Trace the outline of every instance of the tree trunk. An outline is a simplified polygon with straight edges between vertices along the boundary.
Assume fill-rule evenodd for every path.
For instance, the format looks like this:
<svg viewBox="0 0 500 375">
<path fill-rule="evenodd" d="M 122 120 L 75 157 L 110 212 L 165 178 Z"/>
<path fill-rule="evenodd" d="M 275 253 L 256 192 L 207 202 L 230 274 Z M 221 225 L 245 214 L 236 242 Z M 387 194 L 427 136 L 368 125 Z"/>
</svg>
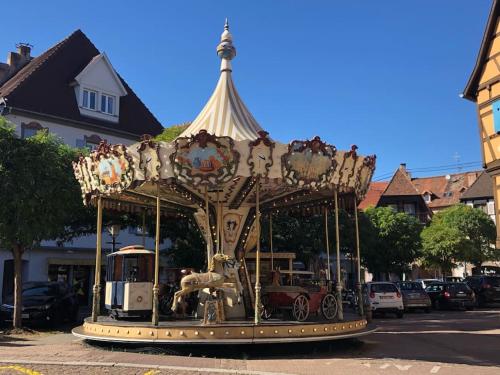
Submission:
<svg viewBox="0 0 500 375">
<path fill-rule="evenodd" d="M 17 243 L 12 250 L 14 263 L 14 307 L 13 324 L 13 328 L 22 328 L 22 261 L 23 247 Z"/>
</svg>

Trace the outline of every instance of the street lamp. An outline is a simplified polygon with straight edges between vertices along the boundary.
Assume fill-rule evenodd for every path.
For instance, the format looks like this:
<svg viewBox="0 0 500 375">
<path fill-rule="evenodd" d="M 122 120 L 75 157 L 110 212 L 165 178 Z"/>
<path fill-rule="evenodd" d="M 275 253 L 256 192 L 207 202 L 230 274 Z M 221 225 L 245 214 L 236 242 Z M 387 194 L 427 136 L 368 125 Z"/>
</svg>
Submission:
<svg viewBox="0 0 500 375">
<path fill-rule="evenodd" d="M 112 245 L 112 252 L 115 252 L 115 247 L 120 244 L 122 243 L 116 242 L 116 238 L 118 237 L 121 227 L 120 225 L 114 224 L 115 225 L 108 226 L 107 229 L 110 235 L 111 235 L 112 241 L 107 243 Z"/>
</svg>

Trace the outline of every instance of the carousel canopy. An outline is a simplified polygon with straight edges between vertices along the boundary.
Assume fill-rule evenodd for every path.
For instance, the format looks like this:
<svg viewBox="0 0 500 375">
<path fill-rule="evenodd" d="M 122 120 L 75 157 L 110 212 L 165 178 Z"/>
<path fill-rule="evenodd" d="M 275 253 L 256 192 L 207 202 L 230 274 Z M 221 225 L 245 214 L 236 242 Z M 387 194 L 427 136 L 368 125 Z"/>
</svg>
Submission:
<svg viewBox="0 0 500 375">
<path fill-rule="evenodd" d="M 153 207 L 159 194 L 162 207 L 175 210 L 200 211 L 207 199 L 212 205 L 220 201 L 225 208 L 234 210 L 255 206 L 255 183 L 259 178 L 261 208 L 270 210 L 300 204 L 321 204 L 331 202 L 333 190 L 341 195 L 350 194 L 362 199 L 368 189 L 375 167 L 375 156 L 358 155 L 356 146 L 352 146 L 350 150 L 342 151 L 316 137 L 309 140 L 295 140 L 287 144 L 275 143 L 255 120 L 238 95 L 231 76 L 231 62 L 236 52 L 227 22 L 216 52 L 222 60 L 220 78 L 214 92 L 206 105 L 190 126 L 174 142 L 157 142 L 145 135 L 141 142 L 128 146 L 102 143 L 96 151 L 74 163 L 75 176 L 80 183 L 85 202 L 92 202 L 95 197 L 102 195 L 110 208 L 132 211 L 138 208 Z"/>
</svg>

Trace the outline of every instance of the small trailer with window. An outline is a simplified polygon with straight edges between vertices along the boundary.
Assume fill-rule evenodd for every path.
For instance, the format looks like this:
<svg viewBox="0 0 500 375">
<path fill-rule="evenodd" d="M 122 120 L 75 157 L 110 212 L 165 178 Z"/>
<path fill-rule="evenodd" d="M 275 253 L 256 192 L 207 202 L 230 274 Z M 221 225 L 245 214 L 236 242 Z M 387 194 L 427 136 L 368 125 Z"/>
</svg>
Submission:
<svg viewBox="0 0 500 375">
<path fill-rule="evenodd" d="M 112 317 L 117 318 L 133 316 L 144 317 L 150 316 L 152 312 L 152 300 L 154 252 L 137 245 L 122 248 L 116 252 L 112 253 L 107 256 L 106 290 L 105 297 L 105 306 L 109 311 Z"/>
</svg>

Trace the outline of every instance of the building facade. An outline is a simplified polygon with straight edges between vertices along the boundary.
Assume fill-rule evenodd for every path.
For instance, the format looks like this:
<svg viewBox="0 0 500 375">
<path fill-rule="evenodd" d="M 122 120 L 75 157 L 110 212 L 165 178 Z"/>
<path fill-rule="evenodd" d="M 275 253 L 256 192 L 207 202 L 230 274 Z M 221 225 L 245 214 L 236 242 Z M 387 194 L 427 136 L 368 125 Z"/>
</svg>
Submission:
<svg viewBox="0 0 500 375">
<path fill-rule="evenodd" d="M 500 220 L 499 202 L 500 196 L 500 26 L 499 22 L 500 12 L 500 1 L 494 0 L 492 6 L 475 64 L 462 96 L 475 103 L 478 119 L 478 131 L 481 148 L 483 166 L 491 177 L 492 189 L 496 208 L 494 212 L 497 224 Z M 497 236 L 496 247 L 500 248 L 500 226 L 497 225 Z"/>
<path fill-rule="evenodd" d="M 104 139 L 109 143 L 129 145 L 138 141 L 143 134 L 158 135 L 164 128 L 116 71 L 105 53 L 99 51 L 80 29 L 76 31 L 37 57 L 31 56 L 31 45 L 17 44 L 17 52 L 9 52 L 6 63 L 0 63 L 0 114 L 13 124 L 19 137 L 29 137 L 44 129 L 56 135 L 65 143 L 73 147 L 93 149 Z M 90 235 L 75 239 L 70 244 L 47 240 L 23 255 L 23 279 L 33 281 L 61 280 L 73 285 L 78 294 L 81 303 L 85 305 L 90 301 L 94 274 L 96 235 Z M 10 250 L 0 249 L 0 300 L 13 290 L 13 263 Z M 106 228 L 104 235 L 105 252 L 111 250 L 113 240 L 123 245 L 142 243 L 142 234 L 135 228 L 127 228 L 112 236 Z M 154 247 L 154 240 L 148 237 L 144 239 L 147 247 Z"/>
</svg>

